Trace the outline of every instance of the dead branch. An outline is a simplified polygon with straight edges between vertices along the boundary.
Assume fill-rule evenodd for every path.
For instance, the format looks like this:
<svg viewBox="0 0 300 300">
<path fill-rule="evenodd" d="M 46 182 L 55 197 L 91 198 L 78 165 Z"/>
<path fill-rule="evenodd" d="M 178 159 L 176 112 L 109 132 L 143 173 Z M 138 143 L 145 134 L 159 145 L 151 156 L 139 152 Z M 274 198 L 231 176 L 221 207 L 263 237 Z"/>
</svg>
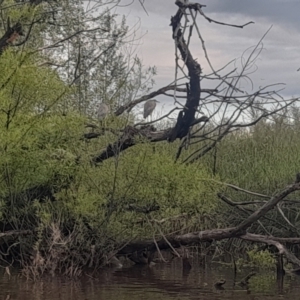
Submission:
<svg viewBox="0 0 300 300">
<path fill-rule="evenodd" d="M 123 131 L 123 133 L 119 139 L 113 144 L 109 144 L 106 148 L 101 150 L 101 153 L 92 159 L 92 163 L 99 163 L 103 161 L 112 157 L 117 156 L 123 151 L 137 144 L 139 138 L 144 138 L 151 142 L 168 141 L 173 133 L 174 131 L 174 127 L 168 128 L 164 130 L 158 131 L 154 131 L 152 126 L 143 127 L 139 129 L 131 126 L 127 126 Z M 84 136 L 89 139 L 97 137 L 101 134 L 98 133 L 91 133 Z M 204 116 L 196 121 L 198 122 L 206 122 L 208 118 Z"/>
<path fill-rule="evenodd" d="M 175 16 L 171 18 L 171 24 L 173 33 L 173 37 L 175 44 L 181 55 L 182 59 L 188 70 L 189 80 L 189 84 L 187 84 L 187 100 L 182 111 L 178 115 L 177 123 L 173 129 L 168 142 L 172 142 L 179 138 L 181 139 L 187 135 L 191 126 L 195 119 L 195 115 L 199 106 L 200 99 L 201 93 L 200 81 L 201 67 L 199 63 L 194 59 L 184 38 L 184 34 L 181 28 L 181 18 L 186 14 L 185 10 L 188 8 L 182 6 L 183 1 L 176 1 L 175 5 L 176 4 L 179 8 Z"/>
<path fill-rule="evenodd" d="M 30 230 L 11 230 L 13 231 L 0 232 L 0 238 L 13 237 L 17 236 L 28 235 L 32 234 L 32 231 Z"/>
<path fill-rule="evenodd" d="M 249 217 L 236 227 L 221 229 L 203 230 L 205 231 L 187 233 L 182 235 L 174 235 L 166 237 L 158 241 L 154 245 L 153 240 L 139 241 L 131 242 L 119 251 L 118 255 L 123 255 L 146 249 L 150 251 L 155 251 L 156 247 L 158 246 L 160 250 L 170 249 L 170 244 L 173 248 L 177 248 L 183 246 L 198 244 L 202 242 L 221 240 L 229 238 L 240 238 L 246 240 L 265 243 L 276 246 L 281 253 L 284 253 L 288 259 L 300 266 L 300 261 L 287 251 L 285 247 L 281 245 L 281 242 L 295 244 L 300 243 L 300 238 L 292 238 L 288 239 L 269 236 L 258 235 L 246 233 L 246 230 L 254 223 L 266 215 L 266 213 L 276 206 L 281 201 L 290 194 L 300 189 L 300 183 L 293 183 L 285 188 L 274 196 L 260 208 L 249 216 Z"/>
<path fill-rule="evenodd" d="M 121 106 L 113 113 L 117 116 L 118 116 L 124 113 L 125 111 L 130 112 L 132 108 L 133 108 L 137 105 L 143 102 L 153 98 L 159 95 L 161 95 L 168 91 L 173 91 L 175 90 L 179 92 L 186 92 L 186 89 L 184 88 L 180 88 L 174 85 L 168 85 L 141 97 L 135 100 Z"/>
<path fill-rule="evenodd" d="M 174 97 L 174 95 L 167 94 L 166 92 L 169 91 L 174 91 L 178 92 L 187 93 L 187 89 L 185 88 L 181 88 L 177 85 L 168 85 L 159 89 L 132 101 L 126 104 L 120 106 L 114 113 L 117 117 L 118 116 L 122 114 L 126 111 L 129 112 L 137 105 L 148 100 L 160 95 L 164 95 L 172 97 Z M 206 93 L 210 95 L 212 95 L 218 92 L 218 90 L 216 89 L 202 89 L 202 93 Z M 178 98 L 182 98 L 186 99 L 186 95 L 184 96 L 177 96 Z"/>
<path fill-rule="evenodd" d="M 279 204 L 277 204 L 276 207 L 278 211 L 282 217 L 286 222 L 287 224 L 296 230 L 297 230 L 297 227 L 293 225 L 285 215 L 281 208 Z"/>
<path fill-rule="evenodd" d="M 237 206 L 237 207 L 242 206 L 257 204 L 263 204 L 267 202 L 265 201 L 253 201 L 237 202 L 233 201 L 224 195 L 220 193 L 218 193 L 217 196 L 223 201 L 227 204 L 234 207 Z"/>
<path fill-rule="evenodd" d="M 212 140 L 208 143 L 196 150 L 187 157 L 183 162 L 193 163 L 201 158 L 213 149 L 219 143 L 230 133 L 234 130 L 240 128 L 246 127 L 250 127 L 255 125 L 264 118 L 267 118 L 271 116 L 275 115 L 286 108 L 290 106 L 294 103 L 299 100 L 298 98 L 289 100 L 286 100 L 285 104 L 276 109 L 270 111 L 264 110 L 264 112 L 254 120 L 250 122 L 241 123 L 237 123 L 237 121 L 247 109 L 253 107 L 254 99 L 251 100 L 250 98 L 258 96 L 258 91 L 249 98 L 248 104 L 244 101 L 239 104 L 226 122 L 215 127 L 211 130 L 203 134 L 200 137 L 197 142 L 200 143 L 203 141 L 207 141 Z M 217 135 L 213 138 L 209 138 L 214 133 Z M 221 102 L 219 108 L 215 113 L 216 114 L 222 106 Z M 193 133 L 192 138 L 197 132 L 197 131 Z M 211 118 L 214 116 L 210 116 L 210 120 Z"/>
<path fill-rule="evenodd" d="M 295 245 L 300 244 L 300 238 L 285 238 L 270 236 L 261 235 L 257 234 L 253 234 L 247 233 L 247 236 L 253 238 L 253 239 L 257 238 L 257 240 L 262 240 L 266 238 L 267 240 L 271 240 L 277 242 L 285 244 Z"/>
<path fill-rule="evenodd" d="M 197 244 L 204 242 L 215 240 L 220 240 L 232 237 L 232 228 L 227 228 L 225 229 L 220 229 L 208 230 L 181 235 L 170 237 L 168 237 L 168 243 L 163 239 L 156 241 L 157 245 L 159 246 L 160 250 L 170 249 L 169 243 L 174 248 L 178 248 L 181 246 Z M 155 250 L 155 245 L 152 240 L 146 240 L 144 241 L 138 241 L 132 242 L 128 244 L 122 249 L 117 253 L 120 255 L 125 255 L 137 251 L 141 251 L 146 248 L 150 250 Z"/>
<path fill-rule="evenodd" d="M 98 129 L 95 133 L 94 131 L 87 133 L 83 134 L 81 140 L 88 140 L 97 138 L 104 135 L 108 132 L 109 132 L 115 135 L 119 135 L 122 131 L 120 130 L 116 130 L 112 128 L 99 128 L 97 125 L 93 124 L 86 124 L 86 126 L 85 127 L 94 129 Z"/>
<path fill-rule="evenodd" d="M 230 199 L 224 195 L 220 193 L 218 193 L 218 197 L 224 202 L 229 205 L 229 206 L 234 207 L 248 216 L 254 212 L 255 211 L 254 209 L 246 208 L 243 206 L 257 204 L 262 204 L 266 202 L 266 201 L 259 201 L 239 202 L 235 202 Z M 283 224 L 282 224 L 277 220 L 273 218 L 271 218 L 265 215 L 265 216 L 261 217 L 264 219 L 279 227 L 289 230 L 289 227 L 288 227 Z M 266 231 L 263 225 L 260 221 L 258 221 L 259 225 Z M 295 229 L 295 228 L 293 225 L 292 227 Z M 269 234 L 268 232 L 265 233 Z"/>
<path fill-rule="evenodd" d="M 245 286 L 249 284 L 249 282 L 250 278 L 256 275 L 256 273 L 254 272 L 252 272 L 250 273 L 239 282 L 237 284 L 241 286 Z"/>
<path fill-rule="evenodd" d="M 260 208 L 251 215 L 238 226 L 234 229 L 234 232 L 242 232 L 246 230 L 252 224 L 258 220 L 263 216 L 269 211 L 274 208 L 277 204 L 290 194 L 298 190 L 300 190 L 300 183 L 295 183 L 286 187 L 285 189 L 278 193 L 274 196 Z"/>
<path fill-rule="evenodd" d="M 137 138 L 145 138 L 152 142 L 156 142 L 160 141 L 167 140 L 172 129 L 167 129 L 163 131 L 151 131 L 151 127 L 148 127 L 140 129 L 135 128 L 131 126 L 127 126 L 124 131 L 120 138 L 114 143 L 107 146 L 106 149 L 101 150 L 101 153 L 92 159 L 92 163 L 99 163 L 109 158 L 119 155 L 119 153 L 133 146 L 137 143 Z"/>
<path fill-rule="evenodd" d="M 232 184 L 228 184 L 226 183 L 225 185 L 233 189 L 234 190 L 243 192 L 247 194 L 250 194 L 251 195 L 260 197 L 269 199 L 270 197 L 270 196 L 254 192 L 244 189 Z"/>
<path fill-rule="evenodd" d="M 239 237 L 241 238 L 241 239 L 249 241 L 256 242 L 264 243 L 266 244 L 275 246 L 278 250 L 280 255 L 281 254 L 284 254 L 289 261 L 295 264 L 299 267 L 300 267 L 300 260 L 293 254 L 286 249 L 286 247 L 276 240 L 275 240 L 271 238 L 253 234 L 248 233 Z"/>
</svg>

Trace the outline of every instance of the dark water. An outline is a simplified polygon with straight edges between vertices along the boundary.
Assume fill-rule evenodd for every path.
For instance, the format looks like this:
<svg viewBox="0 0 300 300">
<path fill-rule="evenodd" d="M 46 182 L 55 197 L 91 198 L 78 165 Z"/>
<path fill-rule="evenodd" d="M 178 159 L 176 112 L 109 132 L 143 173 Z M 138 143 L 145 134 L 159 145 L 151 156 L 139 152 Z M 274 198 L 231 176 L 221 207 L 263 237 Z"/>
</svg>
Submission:
<svg viewBox="0 0 300 300">
<path fill-rule="evenodd" d="M 14 299 L 21 300 L 90 300 L 107 299 L 130 300 L 143 299 L 147 300 L 192 299 L 234 299 L 238 300 L 257 299 L 300 299 L 300 277 L 292 277 L 286 276 L 283 283 L 276 281 L 276 276 L 270 272 L 264 274 L 260 272 L 254 277 L 250 279 L 249 287 L 233 286 L 233 273 L 231 269 L 216 267 L 206 270 L 194 267 L 189 273 L 182 271 L 181 264 L 174 262 L 170 264 L 157 264 L 152 267 L 138 267 L 136 266 L 124 269 L 112 270 L 104 270 L 101 274 L 94 277 L 85 276 L 79 280 L 69 280 L 65 278 L 50 278 L 34 282 L 27 280 L 18 276 L 10 276 L 0 273 L 0 300 L 10 300 Z M 226 283 L 223 290 L 218 290 L 214 285 L 219 279 L 226 279 Z M 248 272 L 237 274 L 239 280 L 246 276 Z"/>
</svg>

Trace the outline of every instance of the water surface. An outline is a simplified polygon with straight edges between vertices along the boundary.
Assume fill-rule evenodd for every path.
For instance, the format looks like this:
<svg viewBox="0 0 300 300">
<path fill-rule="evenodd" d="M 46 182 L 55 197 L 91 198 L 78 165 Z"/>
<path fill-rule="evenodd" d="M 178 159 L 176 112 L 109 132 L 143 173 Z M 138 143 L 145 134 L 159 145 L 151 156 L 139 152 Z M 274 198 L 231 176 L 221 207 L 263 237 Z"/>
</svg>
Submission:
<svg viewBox="0 0 300 300">
<path fill-rule="evenodd" d="M 146 300 L 193 299 L 234 299 L 239 300 L 258 299 L 298 299 L 300 292 L 300 277 L 292 277 L 286 276 L 283 282 L 276 281 L 276 275 L 271 272 L 267 273 L 259 272 L 256 276 L 251 278 L 250 283 L 248 287 L 243 287 L 233 284 L 233 269 L 227 268 L 215 267 L 211 269 L 207 268 L 194 267 L 189 272 L 183 271 L 180 262 L 174 262 L 167 264 L 157 264 L 152 267 L 145 267 L 135 266 L 128 268 L 111 270 L 111 269 L 103 270 L 100 275 L 88 276 L 84 276 L 77 280 L 72 280 L 60 277 L 48 278 L 35 282 L 28 280 L 16 275 L 9 276 L 3 272 L 0 276 L 0 300 L 61 300 L 93 300 L 106 299 L 131 300 L 142 299 Z M 220 290 L 215 287 L 215 283 L 221 279 L 226 279 L 224 290 Z M 237 279 L 240 280 L 247 275 L 247 271 L 237 274 Z"/>
</svg>

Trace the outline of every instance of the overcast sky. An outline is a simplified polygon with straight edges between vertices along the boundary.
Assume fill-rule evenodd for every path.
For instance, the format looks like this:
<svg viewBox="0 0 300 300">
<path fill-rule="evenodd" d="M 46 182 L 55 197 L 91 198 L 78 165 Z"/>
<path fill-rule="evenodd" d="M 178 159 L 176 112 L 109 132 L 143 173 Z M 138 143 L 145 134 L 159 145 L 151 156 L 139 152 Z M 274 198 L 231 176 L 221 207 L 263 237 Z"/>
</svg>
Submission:
<svg viewBox="0 0 300 300">
<path fill-rule="evenodd" d="M 256 64 L 258 69 L 251 77 L 256 87 L 273 83 L 286 83 L 285 89 L 282 93 L 287 97 L 300 95 L 300 71 L 296 72 L 300 67 L 300 0 L 220 0 L 201 0 L 201 4 L 208 5 L 203 10 L 209 17 L 222 22 L 232 23 L 240 25 L 250 21 L 256 22 L 242 29 L 223 26 L 210 23 L 198 16 L 198 23 L 211 60 L 215 68 L 221 67 L 231 60 L 240 58 L 245 50 L 252 46 L 255 46 L 268 29 L 273 26 L 263 42 L 264 48 Z M 143 37 L 140 43 L 138 54 L 142 58 L 145 65 L 155 65 L 157 69 L 156 84 L 155 89 L 168 84 L 174 79 L 174 46 L 170 24 L 170 17 L 176 13 L 175 0 L 144 0 L 148 16 L 144 11 L 138 0 L 135 0 L 131 6 L 121 8 L 118 12 L 125 14 L 129 25 L 141 21 L 140 33 Z M 201 45 L 194 32 L 193 54 L 204 69 L 204 73 L 210 71 L 208 67 L 204 62 Z"/>
</svg>

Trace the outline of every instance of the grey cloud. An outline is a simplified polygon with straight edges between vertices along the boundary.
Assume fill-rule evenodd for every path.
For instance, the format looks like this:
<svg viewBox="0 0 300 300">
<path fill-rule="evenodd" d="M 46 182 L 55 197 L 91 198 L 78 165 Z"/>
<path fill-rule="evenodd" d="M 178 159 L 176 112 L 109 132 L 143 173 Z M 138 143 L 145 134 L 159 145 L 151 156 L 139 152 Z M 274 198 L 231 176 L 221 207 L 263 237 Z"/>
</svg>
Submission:
<svg viewBox="0 0 300 300">
<path fill-rule="evenodd" d="M 201 31 L 211 58 L 216 69 L 224 65 L 229 61 L 240 57 L 246 49 L 256 44 L 270 26 L 274 26 L 263 42 L 265 48 L 257 62 L 258 70 L 251 76 L 256 86 L 270 83 L 281 82 L 287 83 L 285 95 L 298 95 L 300 72 L 295 71 L 300 67 L 300 40 L 299 36 L 300 22 L 299 14 L 300 10 L 300 0 L 294 1 L 284 0 L 203 0 L 199 3 L 208 5 L 204 10 L 207 15 L 219 21 L 237 24 L 241 24 L 253 20 L 255 24 L 242 29 L 216 25 L 200 19 Z M 163 86 L 167 82 L 171 82 L 174 76 L 173 62 L 174 49 L 172 43 L 170 23 L 170 17 L 176 13 L 177 8 L 174 4 L 176 0 L 145 0 L 145 6 L 148 12 L 149 16 L 144 12 L 139 2 L 135 0 L 134 6 L 130 6 L 131 15 L 141 17 L 142 29 L 149 31 L 144 38 L 143 51 L 145 64 L 158 66 L 158 76 L 156 77 L 157 87 Z M 200 43 L 198 44 L 194 35 L 195 45 L 192 50 L 194 55 L 205 68 L 205 72 L 210 71 L 204 61 Z"/>
<path fill-rule="evenodd" d="M 207 6 L 203 9 L 206 14 L 214 13 L 218 14 L 219 20 L 225 22 L 226 15 L 230 14 L 232 16 L 239 14 L 245 16 L 253 21 L 257 21 L 258 19 L 263 18 L 271 24 L 281 23 L 300 29 L 300 20 L 299 16 L 300 8 L 300 1 L 298 0 L 242 0 L 209 0 L 197 1 L 190 1 L 193 2 L 198 2 Z M 174 0 L 145 0 L 144 5 L 151 19 L 151 14 L 155 14 L 162 15 L 169 19 L 173 15 L 177 12 L 177 7 Z M 135 0 L 135 2 L 131 9 L 138 10 L 141 14 L 141 18 L 146 18 L 148 17 L 144 11 L 138 0 Z"/>
</svg>

